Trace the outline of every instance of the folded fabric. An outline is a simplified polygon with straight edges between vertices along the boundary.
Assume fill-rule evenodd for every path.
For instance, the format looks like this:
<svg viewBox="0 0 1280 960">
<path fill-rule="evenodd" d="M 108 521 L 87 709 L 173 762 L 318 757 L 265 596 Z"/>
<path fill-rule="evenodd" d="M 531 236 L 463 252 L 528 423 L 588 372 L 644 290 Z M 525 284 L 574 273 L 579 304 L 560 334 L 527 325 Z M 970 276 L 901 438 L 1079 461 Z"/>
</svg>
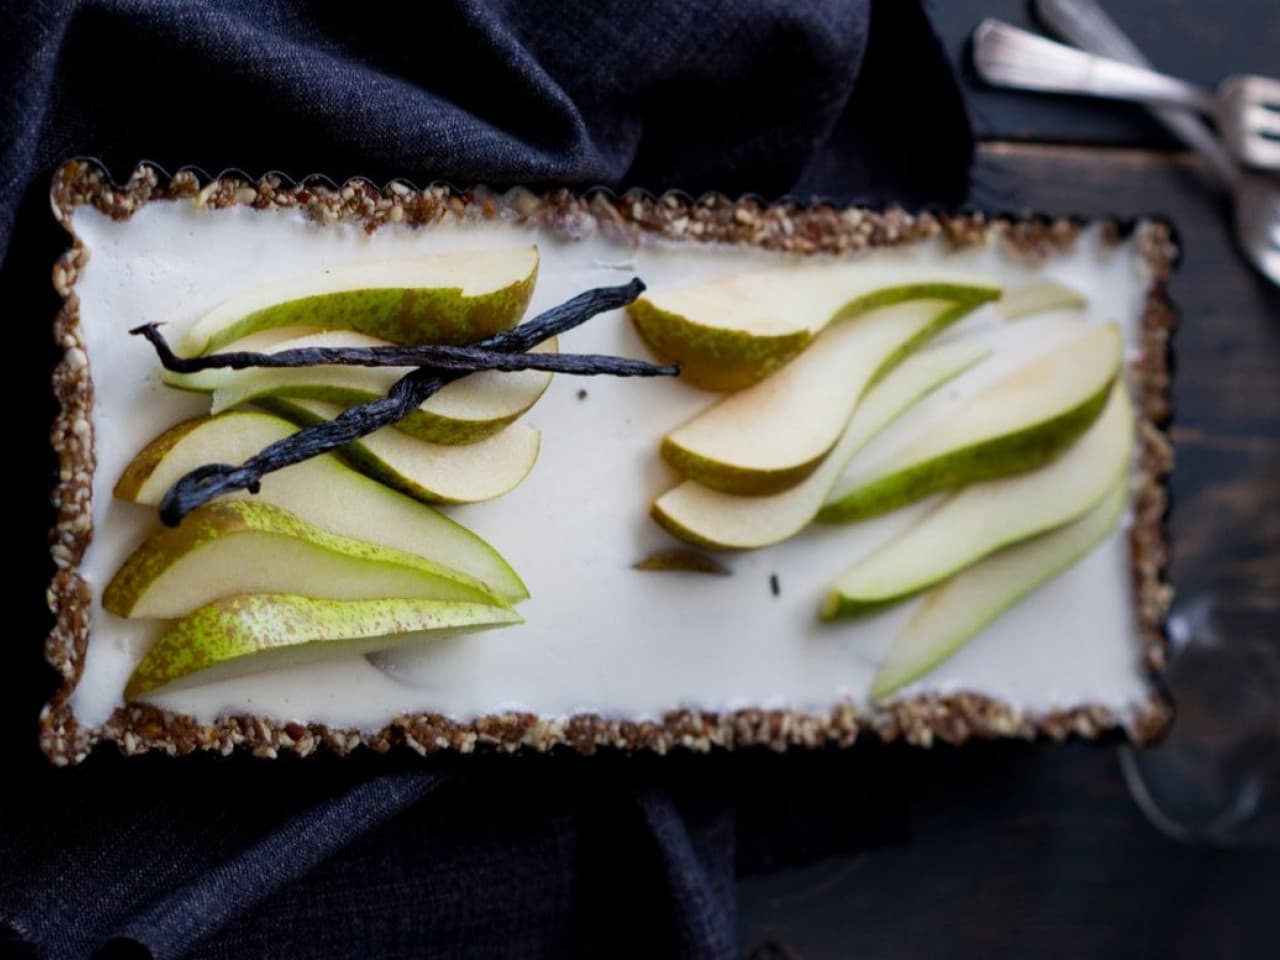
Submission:
<svg viewBox="0 0 1280 960">
<path fill-rule="evenodd" d="M 51 169 L 71 155 L 95 155 L 122 178 L 143 158 L 171 169 L 193 163 L 214 174 L 225 168 L 380 179 L 396 176 L 470 183 L 632 187 L 827 198 L 959 204 L 964 199 L 971 145 L 967 115 L 944 56 L 917 3 L 840 0 L 793 4 L 756 0 L 687 3 L 676 0 L 542 0 L 455 0 L 420 3 L 305 4 L 271 0 L 229 0 L 177 5 L 161 0 L 35 0 L 0 13 L 5 56 L 0 61 L 0 257 L 5 251 L 18 199 L 28 187 L 45 190 Z"/>
<path fill-rule="evenodd" d="M 25 304 L 43 304 L 55 235 L 43 197 L 52 168 L 69 155 L 95 155 L 121 178 L 140 160 L 221 169 L 471 184 L 671 189 L 850 201 L 955 204 L 964 198 L 972 149 L 967 117 L 947 62 L 918 4 L 907 0 L 824 0 L 820 2 L 644 0 L 313 4 L 252 0 L 175 4 L 158 0 L 37 0 L 0 11 L 0 282 Z M 737 956 L 734 872 L 900 836 L 904 822 L 891 779 L 868 777 L 842 792 L 839 778 L 855 758 L 828 754 L 809 757 L 375 757 L 294 761 L 96 757 L 71 773 L 26 760 L 10 764 L 0 807 L 0 928 L 50 959 L 140 948 L 156 957 L 551 956 L 646 953 L 661 956 Z M 34 563 L 10 637 L 36 660 L 45 623 Z M 13 537 L 26 557 L 44 554 L 45 518 L 33 509 Z M 31 704 L 50 689 L 45 672 L 17 671 L 14 703 Z M 37 315 L 15 325 L 23 350 L 42 357 L 49 326 Z M 43 424 L 35 423 L 22 462 L 46 463 Z M 35 737 L 31 714 L 4 728 L 6 738 Z M 47 390 L 47 372 L 30 363 L 34 394 Z"/>
</svg>

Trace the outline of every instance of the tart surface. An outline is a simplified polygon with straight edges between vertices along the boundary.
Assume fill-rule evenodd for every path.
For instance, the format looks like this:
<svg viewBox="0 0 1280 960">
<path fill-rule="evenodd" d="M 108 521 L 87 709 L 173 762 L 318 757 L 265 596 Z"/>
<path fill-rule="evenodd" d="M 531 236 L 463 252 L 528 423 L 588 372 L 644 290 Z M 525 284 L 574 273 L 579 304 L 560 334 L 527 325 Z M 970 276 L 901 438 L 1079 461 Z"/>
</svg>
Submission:
<svg viewBox="0 0 1280 960">
<path fill-rule="evenodd" d="M 1159 427 L 1167 408 L 1166 346 L 1172 316 L 1162 289 L 1174 256 L 1167 226 L 1144 221 L 1122 238 L 1113 226 L 870 212 L 663 198 L 469 193 L 352 183 L 340 188 L 167 175 L 145 167 L 120 189 L 92 164 L 75 161 L 54 181 L 54 207 L 76 244 L 54 271 L 66 302 L 56 327 L 65 355 L 54 379 L 63 408 L 53 436 L 63 464 L 49 656 L 67 683 L 43 716 L 43 747 L 58 762 L 76 762 L 98 740 L 115 740 L 127 751 L 249 747 L 258 752 L 407 744 L 422 751 L 478 745 L 650 748 L 844 743 L 865 731 L 923 742 L 972 736 L 1095 735 L 1117 726 L 1139 741 L 1156 735 L 1168 715 L 1148 675 L 1162 660 L 1164 475 L 1171 455 Z M 633 564 L 674 543 L 648 516 L 648 504 L 674 480 L 655 452 L 662 435 L 706 405 L 709 394 L 680 384 L 636 385 L 558 377 L 525 419 L 543 434 L 540 459 L 525 483 L 499 500 L 446 511 L 497 547 L 530 586 L 521 626 L 364 659 L 357 656 L 162 694 L 147 705 L 123 705 L 119 694 L 152 629 L 105 614 L 99 597 L 113 570 L 154 523 L 154 512 L 110 499 L 113 481 L 150 437 L 205 408 L 161 384 L 153 355 L 126 331 L 139 323 L 165 320 L 177 334 L 222 298 L 305 267 L 532 242 L 541 255 L 532 311 L 589 288 L 641 276 L 653 290 L 806 259 L 856 254 L 887 266 L 982 270 L 1010 284 L 1051 276 L 1090 294 L 1089 322 L 1117 321 L 1124 331 L 1140 429 L 1131 505 L 1125 531 L 984 630 L 980 638 L 886 705 L 873 706 L 865 695 L 877 663 L 912 606 L 835 628 L 818 623 L 813 608 L 830 576 L 913 520 L 927 503 L 842 531 L 817 528 L 767 550 L 723 556 L 729 577 L 634 571 Z M 1063 318 L 1050 314 L 1005 325 L 975 314 L 970 332 L 997 338 L 1006 359 L 948 387 L 925 403 L 953 402 L 1062 336 Z M 632 325 L 616 313 L 563 337 L 562 349 L 648 357 Z M 867 446 L 868 463 L 893 451 L 888 433 Z"/>
</svg>

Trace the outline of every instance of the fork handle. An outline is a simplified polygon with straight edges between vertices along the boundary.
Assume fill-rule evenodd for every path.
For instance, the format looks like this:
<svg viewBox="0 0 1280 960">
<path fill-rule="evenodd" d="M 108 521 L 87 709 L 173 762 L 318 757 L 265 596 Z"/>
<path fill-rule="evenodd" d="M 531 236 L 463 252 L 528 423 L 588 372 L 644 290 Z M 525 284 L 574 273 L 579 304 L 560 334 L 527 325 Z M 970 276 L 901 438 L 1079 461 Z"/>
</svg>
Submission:
<svg viewBox="0 0 1280 960">
<path fill-rule="evenodd" d="M 973 63 L 982 79 L 994 85 L 1024 89 L 1077 94 L 1191 108 L 1211 116 L 1216 112 L 1217 102 L 1212 95 L 1186 82 L 1143 68 L 1106 59 L 1045 38 L 994 19 L 986 19 L 974 30 Z"/>
<path fill-rule="evenodd" d="M 1151 63 L 1095 0 L 1033 0 L 1034 12 L 1058 36 L 1087 51 L 1140 67 L 1149 67 Z M 1196 117 L 1180 109 L 1162 107 L 1154 109 L 1154 113 L 1168 129 L 1207 160 L 1223 186 L 1232 187 L 1240 177 L 1239 169 L 1219 139 Z"/>
<path fill-rule="evenodd" d="M 1094 0 L 1034 0 L 1035 13 L 1058 37 L 1088 52 L 1140 67 L 1152 67 L 1151 62 L 1120 29 L 1105 11 Z"/>
</svg>

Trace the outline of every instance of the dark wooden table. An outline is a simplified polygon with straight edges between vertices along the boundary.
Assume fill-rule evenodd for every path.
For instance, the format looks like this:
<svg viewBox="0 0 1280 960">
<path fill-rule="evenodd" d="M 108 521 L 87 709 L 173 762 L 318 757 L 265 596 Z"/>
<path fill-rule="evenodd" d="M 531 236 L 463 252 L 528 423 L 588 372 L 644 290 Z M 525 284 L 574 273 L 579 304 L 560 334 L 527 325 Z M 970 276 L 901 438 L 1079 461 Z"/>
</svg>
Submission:
<svg viewBox="0 0 1280 960">
<path fill-rule="evenodd" d="M 865 743 L 845 752 L 665 760 L 689 769 L 691 783 L 737 781 L 739 804 L 739 914 L 744 946 L 759 958 L 1013 958 L 1269 958 L 1280 956 L 1280 848 L 1227 850 L 1176 844 L 1148 825 L 1123 784 L 1114 745 L 1002 743 L 927 751 Z M 1136 108 L 982 91 L 969 81 L 971 111 L 982 142 L 974 175 L 973 204 L 986 208 L 1089 215 L 1161 213 L 1178 223 L 1186 257 L 1172 290 L 1184 316 L 1177 340 L 1175 509 L 1171 525 L 1174 585 L 1186 598 L 1211 591 L 1229 605 L 1280 599 L 1280 292 L 1254 277 L 1235 255 L 1218 203 L 1198 181 L 1197 165 Z M 1118 19 L 1160 64 L 1203 83 L 1233 71 L 1280 72 L 1280 0 L 1106 0 Z M 932 14 L 959 61 L 970 28 L 986 14 L 1028 24 L 1022 0 L 937 0 Z M 9 426 L 25 449 L 46 451 L 48 412 L 21 405 Z M 0 701 L 9 729 L 27 728 L 48 691 L 35 687 Z M 45 245 L 22 250 L 12 278 L 42 275 L 65 239 L 51 231 Z M 12 357 L 33 383 L 16 397 L 46 397 L 51 344 L 42 364 Z M 45 475 L 22 470 L 16 503 L 39 503 L 46 494 Z M 3 743 L 50 780 L 30 738 L 9 738 Z M 32 565 L 13 593 L 41 597 L 47 571 Z M 50 317 L 54 308 L 50 290 L 23 308 L 27 316 Z M 47 518 L 33 510 L 25 520 L 32 544 L 43 539 Z M 43 198 L 34 192 L 26 215 L 33 223 L 47 216 Z M 0 304 L 21 302 L 0 277 Z M 651 918 L 618 915 L 618 930 Z M 762 826 L 776 823 L 785 835 L 776 839 Z M 595 768 L 598 777 L 623 764 Z"/>
<path fill-rule="evenodd" d="M 1009 744 L 921 752 L 899 747 L 868 748 L 865 783 L 851 777 L 839 789 L 877 793 L 907 807 L 902 814 L 908 838 L 747 876 L 739 884 L 744 942 L 756 957 L 1101 958 L 1280 957 L 1280 846 L 1227 850 L 1175 843 L 1149 825 L 1128 795 L 1114 747 L 1074 743 L 1060 746 Z M 1211 593 L 1222 605 L 1263 609 L 1262 628 L 1280 633 L 1280 292 L 1251 273 L 1235 254 L 1219 200 L 1202 187 L 1197 160 L 1183 152 L 1139 108 L 985 90 L 966 72 L 965 85 L 981 144 L 973 178 L 972 203 L 985 208 L 1085 215 L 1161 213 L 1179 227 L 1185 257 L 1171 293 L 1181 310 L 1177 355 L 1172 580 L 1182 599 Z M 1207 85 L 1229 72 L 1280 73 L 1280 5 L 1274 0 L 1109 0 L 1108 10 L 1160 66 Z M 985 15 L 1033 26 L 1022 0 L 953 0 L 932 4 L 935 23 L 960 65 L 971 28 Z"/>
</svg>

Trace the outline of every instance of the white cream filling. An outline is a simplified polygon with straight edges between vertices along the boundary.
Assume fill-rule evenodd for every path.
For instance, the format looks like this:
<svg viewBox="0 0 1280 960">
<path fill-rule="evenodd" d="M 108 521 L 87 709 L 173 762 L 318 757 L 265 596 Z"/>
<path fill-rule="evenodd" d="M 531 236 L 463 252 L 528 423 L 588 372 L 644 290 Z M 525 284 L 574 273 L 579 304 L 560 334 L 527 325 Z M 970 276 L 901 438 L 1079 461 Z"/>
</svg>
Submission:
<svg viewBox="0 0 1280 960">
<path fill-rule="evenodd" d="M 557 719 L 584 712 L 635 719 L 658 717 L 670 709 L 785 708 L 821 712 L 844 700 L 864 705 L 872 674 L 915 605 L 911 601 L 874 618 L 835 624 L 817 621 L 818 601 L 834 576 L 920 514 L 923 504 L 853 527 L 816 528 L 765 550 L 723 556 L 731 577 L 633 571 L 632 563 L 676 542 L 648 518 L 649 503 L 677 480 L 656 455 L 661 436 L 715 398 L 675 382 L 558 377 L 526 419 L 543 434 L 540 458 L 524 484 L 495 502 L 445 509 L 503 552 L 531 589 L 520 626 L 425 643 L 378 656 L 379 667 L 358 655 L 157 695 L 157 705 L 208 721 L 233 712 L 375 730 L 397 715 L 432 711 L 460 720 L 512 709 Z M 154 511 L 112 499 L 111 487 L 132 456 L 156 434 L 181 419 L 207 411 L 208 399 L 165 388 L 151 348 L 125 331 L 141 323 L 161 320 L 175 343 L 202 313 L 261 284 L 352 263 L 529 242 L 531 231 L 504 224 L 382 229 L 369 237 L 356 225 L 316 226 L 294 211 L 208 210 L 177 201 L 148 203 L 129 221 L 115 222 L 86 206 L 75 209 L 72 225 L 91 253 L 76 288 L 96 391 L 93 419 L 98 463 L 93 492 L 94 537 L 81 569 L 97 596 L 128 553 L 156 526 Z M 1091 703 L 1128 715 L 1151 694 L 1140 669 L 1127 541 L 1119 532 L 1078 566 L 1025 599 L 902 695 L 969 690 L 1034 713 Z M 637 274 L 655 291 L 779 262 L 781 255 L 727 246 L 650 243 L 635 249 L 595 236 L 571 242 L 540 234 L 541 267 L 530 315 L 592 286 L 620 283 Z M 1075 250 L 1037 271 L 1011 261 L 993 247 L 950 253 L 932 243 L 872 255 L 887 264 L 986 272 L 1011 286 L 1050 276 L 1089 294 L 1088 322 L 1121 321 L 1133 350 L 1147 278 L 1131 245 L 1109 248 L 1090 229 Z M 926 400 L 855 457 L 849 475 L 867 470 L 974 391 L 1048 347 L 1079 320 L 1062 312 L 1004 324 L 986 307 L 947 336 L 982 335 L 996 348 L 994 356 Z M 71 703 L 81 723 L 99 724 L 120 704 L 123 687 L 156 625 L 114 618 L 95 601 L 85 669 Z M 613 312 L 561 338 L 561 350 L 648 356 L 623 314 Z"/>
</svg>

